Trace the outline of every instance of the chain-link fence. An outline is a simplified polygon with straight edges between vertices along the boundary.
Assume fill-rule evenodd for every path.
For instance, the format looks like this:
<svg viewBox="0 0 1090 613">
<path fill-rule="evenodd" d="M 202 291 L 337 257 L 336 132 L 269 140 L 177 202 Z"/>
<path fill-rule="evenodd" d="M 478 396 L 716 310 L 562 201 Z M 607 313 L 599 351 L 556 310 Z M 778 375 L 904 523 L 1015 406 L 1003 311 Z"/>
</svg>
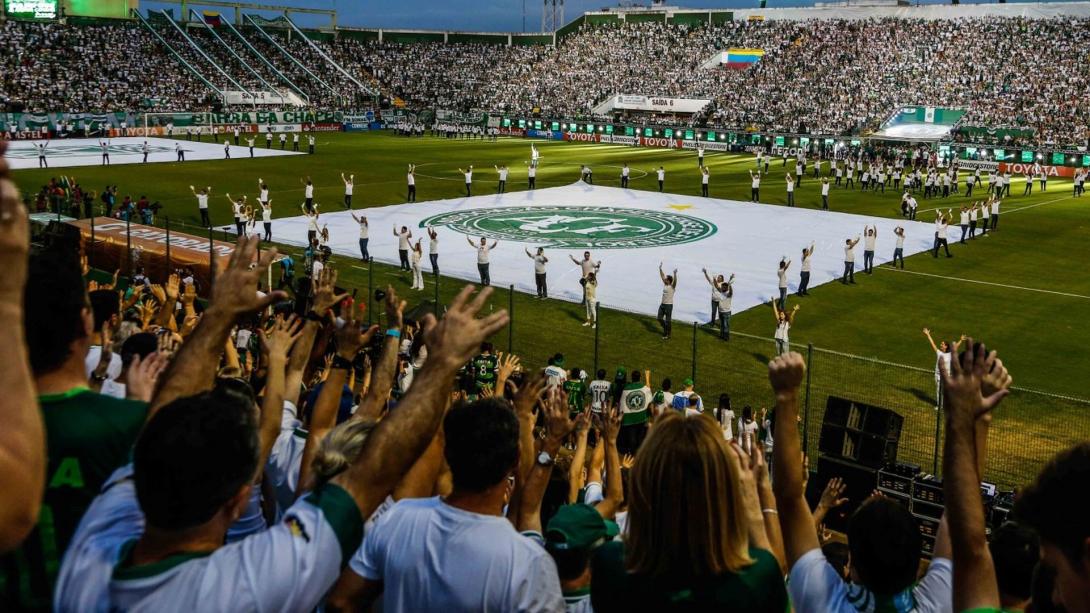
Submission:
<svg viewBox="0 0 1090 613">
<path fill-rule="evenodd" d="M 578 367 L 593 378 L 600 368 L 611 381 L 620 366 L 631 372 L 650 370 L 653 389 L 669 377 L 676 391 L 685 378 L 693 378 L 708 410 L 715 406 L 721 393 L 729 394 L 737 415 L 746 404 L 758 412 L 773 405 L 773 396 L 767 380 L 767 363 L 776 353 L 774 339 L 732 331 L 729 340 L 720 339 L 718 327 L 674 320 L 670 339 L 664 339 L 662 326 L 652 317 L 616 310 L 598 309 L 597 326 L 584 325 L 587 310 L 580 304 L 538 298 L 499 287 L 486 307 L 490 311 L 505 308 L 511 312 L 511 324 L 491 340 L 497 349 L 519 355 L 525 368 L 542 368 L 555 353 L 565 354 L 565 368 Z M 925 473 L 941 474 L 943 415 L 937 402 L 938 388 L 934 371 L 810 345 L 792 344 L 792 349 L 804 355 L 808 364 L 801 424 L 809 457 L 817 459 L 822 422 L 830 396 L 893 410 L 904 418 L 897 450 L 897 461 L 918 464 Z M 1027 483 L 1050 457 L 1062 449 L 1090 438 L 1090 420 L 1082 419 L 1082 413 L 1090 409 L 1090 400 L 1015 387 L 993 419 L 984 479 L 1007 488 Z M 369 296 L 389 283 L 410 299 L 412 312 L 440 314 L 465 282 L 426 273 L 426 291 L 414 293 L 406 289 L 408 278 L 392 267 L 373 262 L 365 265 L 350 264 L 345 257 L 339 265 L 343 285 Z M 105 260 L 100 239 L 84 244 L 91 266 L 130 274 L 141 257 L 126 239 L 121 258 Z M 211 251 L 211 239 L 231 241 L 231 233 L 173 223 L 165 217 L 154 224 L 165 231 L 165 263 L 155 270 L 171 271 L 171 229 L 204 237 Z M 378 305 L 374 302 L 368 317 L 382 318 Z M 297 248 L 282 247 L 282 251 L 299 253 Z"/>
</svg>

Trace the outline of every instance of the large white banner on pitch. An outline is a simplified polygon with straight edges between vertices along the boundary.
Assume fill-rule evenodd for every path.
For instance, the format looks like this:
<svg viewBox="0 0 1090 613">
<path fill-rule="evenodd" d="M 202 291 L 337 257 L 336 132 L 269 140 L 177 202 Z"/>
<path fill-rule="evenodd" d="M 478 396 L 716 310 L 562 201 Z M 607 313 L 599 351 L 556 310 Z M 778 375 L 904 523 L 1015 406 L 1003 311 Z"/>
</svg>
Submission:
<svg viewBox="0 0 1090 613">
<path fill-rule="evenodd" d="M 408 226 L 416 239 L 423 237 L 424 271 L 429 272 L 427 227 L 438 231 L 441 274 L 478 282 L 476 242 L 482 237 L 499 242 L 489 258 L 492 284 L 531 293 L 535 291 L 533 262 L 524 251 L 545 247 L 550 298 L 581 301 L 580 268 L 569 259 L 589 250 L 594 260 L 601 260 L 598 295 L 602 306 L 653 315 L 658 311 L 663 286 L 658 273 L 660 261 L 669 275 L 676 267 L 679 279 L 673 318 L 684 321 L 707 321 L 710 316 L 711 290 L 702 273 L 703 267 L 713 274 L 735 275 L 734 313 L 766 303 L 778 292 L 777 268 L 782 256 L 793 260 L 788 274 L 792 292 L 798 285 L 802 249 L 815 242 L 810 287 L 838 279 L 844 268 L 844 240 L 862 235 L 865 225 L 877 225 L 876 265 L 891 260 L 895 244 L 894 227 L 906 228 L 905 257 L 932 248 L 934 232 L 933 224 L 815 210 L 589 185 L 579 182 L 564 187 L 370 208 L 354 212 L 367 215 L 370 226 L 369 251 L 377 261 L 398 264 L 398 240 L 393 229 Z M 319 221 L 328 226 L 334 253 L 359 259 L 358 228 L 348 211 L 324 212 Z M 306 245 L 307 220 L 301 217 L 275 219 L 274 239 L 291 244 Z M 862 268 L 864 242 L 855 249 L 858 270 Z M 476 190 L 493 190 L 493 181 L 473 183 Z"/>
</svg>

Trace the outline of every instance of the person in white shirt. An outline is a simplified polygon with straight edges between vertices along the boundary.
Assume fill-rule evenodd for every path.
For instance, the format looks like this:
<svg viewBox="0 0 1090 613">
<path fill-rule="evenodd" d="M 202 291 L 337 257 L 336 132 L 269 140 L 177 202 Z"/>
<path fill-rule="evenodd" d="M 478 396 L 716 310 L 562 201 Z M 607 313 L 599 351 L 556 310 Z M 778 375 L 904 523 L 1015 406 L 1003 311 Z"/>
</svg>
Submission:
<svg viewBox="0 0 1090 613">
<path fill-rule="evenodd" d="M 588 184 L 593 184 L 593 175 L 592 171 L 590 167 L 585 165 L 581 165 L 581 180 Z"/>
<path fill-rule="evenodd" d="M 709 189 L 710 171 L 707 166 L 701 166 L 701 193 L 702 197 L 709 197 Z"/>
<path fill-rule="evenodd" d="M 698 167 L 702 168 L 704 167 L 704 163 L 705 149 L 703 145 L 698 145 L 697 148 L 698 163 Z M 760 160 L 758 156 L 758 164 L 759 166 Z"/>
<path fill-rule="evenodd" d="M 569 255 L 570 260 L 581 268 L 581 282 L 587 278 L 589 274 L 596 273 L 600 270 L 601 262 L 592 260 L 591 255 L 589 251 L 584 251 L 582 260 L 576 260 L 573 256 Z M 586 301 L 585 286 L 584 285 L 583 302 L 585 305 Z"/>
<path fill-rule="evenodd" d="M 466 193 L 467 197 L 472 195 L 471 192 L 472 184 L 473 166 L 469 165 L 467 169 L 463 169 L 459 168 L 458 171 L 464 175 L 465 181 Z"/>
<path fill-rule="evenodd" d="M 298 152 L 299 150 L 299 133 L 295 132 L 292 136 L 293 147 L 293 151 Z"/>
<path fill-rule="evenodd" d="M 896 244 L 891 265 L 896 268 L 898 260 L 900 263 L 900 268 L 904 270 L 904 263 L 903 250 L 905 238 L 905 231 L 903 227 L 898 226 L 893 230 L 896 237 Z"/>
<path fill-rule="evenodd" d="M 285 149 L 287 137 L 286 139 L 286 133 L 281 132 L 279 135 L 279 139 L 280 149 L 283 150 Z"/>
<path fill-rule="evenodd" d="M 308 136 L 308 154 L 315 154 L 315 149 L 316 141 L 315 136 L 312 134 Z"/>
<path fill-rule="evenodd" d="M 944 366 L 949 371 L 952 356 L 958 352 L 960 346 L 967 336 L 961 335 L 960 339 L 951 346 L 947 341 L 943 340 L 936 344 L 930 332 L 929 328 L 923 328 L 923 332 L 936 356 L 935 369 L 935 410 L 938 411 L 943 405 L 943 396 L 941 370 Z"/>
<path fill-rule="evenodd" d="M 657 319 L 662 328 L 663 332 L 662 338 L 665 340 L 669 339 L 672 331 L 672 315 L 674 299 L 678 281 L 677 274 L 677 269 L 675 268 L 672 275 L 665 274 L 663 270 L 663 265 L 660 261 L 659 271 L 663 286 L 662 296 L 657 315 Z"/>
<path fill-rule="evenodd" d="M 801 264 L 800 281 L 796 294 L 798 296 L 808 296 L 808 286 L 811 274 L 811 259 L 817 244 L 813 241 L 809 247 L 802 250 Z"/>
<path fill-rule="evenodd" d="M 586 319 L 583 325 L 596 328 L 598 302 L 596 296 L 598 285 L 597 272 L 591 272 L 586 277 L 581 280 L 584 294 L 584 303 L 586 314 Z"/>
<path fill-rule="evenodd" d="M 482 286 L 490 286 L 489 259 L 489 252 L 497 246 L 498 241 L 494 241 L 489 246 L 485 237 L 481 237 L 478 243 L 474 243 L 471 239 L 467 237 L 467 241 L 469 245 L 477 250 L 477 264 Z"/>
<path fill-rule="evenodd" d="M 263 240 L 267 242 L 271 242 L 272 236 L 272 211 L 271 200 L 260 203 L 263 227 L 264 227 L 264 236 Z"/>
<path fill-rule="evenodd" d="M 753 411 L 749 405 L 745 405 L 742 410 L 742 415 L 739 419 L 738 426 L 738 430 L 735 434 L 739 445 L 747 454 L 751 452 L 752 448 L 756 444 L 759 431 L 759 425 L 754 418 Z"/>
<path fill-rule="evenodd" d="M 382 610 L 389 613 L 443 610 L 458 611 L 564 611 L 564 602 L 555 564 L 542 545 L 543 537 L 519 534 L 503 513 L 511 494 L 519 456 L 518 419 L 504 401 L 485 400 L 453 407 L 443 421 L 446 442 L 443 452 L 452 475 L 453 489 L 449 496 L 400 500 L 379 517 L 329 597 L 329 606 L 338 610 L 370 609 L 380 598 Z M 534 458 L 544 470 L 556 460 L 545 450 Z M 490 450 L 482 461 L 481 448 Z"/>
<path fill-rule="evenodd" d="M 842 277 L 842 283 L 847 284 L 849 283 L 854 284 L 854 269 L 855 265 L 854 254 L 854 249 L 860 240 L 860 236 L 853 240 L 851 239 L 846 239 L 844 251 L 845 255 L 844 260 L 844 271 Z"/>
<path fill-rule="evenodd" d="M 439 272 L 439 247 L 438 234 L 436 230 L 428 227 L 427 232 L 429 239 L 429 258 L 432 268 L 433 276 L 438 278 Z"/>
<path fill-rule="evenodd" d="M 415 164 L 409 164 L 407 174 L 407 186 L 408 190 L 407 197 L 407 202 L 416 202 L 415 168 Z"/>
<path fill-rule="evenodd" d="M 788 285 L 786 273 L 791 264 L 791 260 L 784 258 L 779 263 L 777 272 L 778 280 L 779 302 L 779 308 L 783 310 L 786 306 L 786 298 Z"/>
<path fill-rule="evenodd" d="M 203 189 L 198 192 L 193 185 L 190 185 L 191 192 L 193 193 L 197 200 L 201 221 L 203 227 L 210 227 L 210 221 L 208 211 L 209 197 L 212 188 L 209 186 Z"/>
<path fill-rule="evenodd" d="M 243 236 L 245 229 L 242 221 L 243 211 L 246 204 L 246 196 L 242 196 L 238 199 L 233 199 L 228 192 L 225 196 L 231 202 L 233 219 L 235 224 L 236 233 L 239 237 Z"/>
<path fill-rule="evenodd" d="M 935 239 L 932 251 L 933 257 L 937 258 L 939 248 L 943 247 L 948 258 L 953 257 L 949 250 L 948 241 L 948 227 L 947 216 L 952 212 L 948 210 L 946 216 L 940 211 L 936 211 L 935 230 Z"/>
<path fill-rule="evenodd" d="M 664 183 L 665 173 L 664 168 L 661 166 L 656 170 L 659 192 L 664 192 Z"/>
<path fill-rule="evenodd" d="M 701 268 L 707 282 L 711 285 L 712 290 L 711 297 L 711 314 L 708 323 L 705 325 L 711 326 L 715 325 L 718 319 L 719 291 L 719 285 L 724 282 L 724 275 L 718 274 L 713 276 L 709 274 L 706 268 Z"/>
<path fill-rule="evenodd" d="M 505 187 L 508 175 L 508 169 L 504 164 L 499 166 L 494 166 L 499 176 L 497 188 L 497 193 L 501 194 L 505 192 Z"/>
<path fill-rule="evenodd" d="M 788 311 L 777 307 L 776 301 L 772 299 L 772 306 L 776 322 L 776 328 L 774 336 L 777 351 L 777 355 L 784 355 L 790 351 L 789 332 L 790 328 L 793 324 L 796 314 L 799 309 L 799 304 L 793 306 L 792 310 Z"/>
<path fill-rule="evenodd" d="M 991 229 L 993 232 L 997 230 L 997 225 L 999 220 L 1000 208 L 1000 200 L 997 198 L 991 198 L 990 211 Z M 1081 193 L 1082 188 L 1080 183 L 1079 188 L 1079 194 L 1081 197 Z"/>
<path fill-rule="evenodd" d="M 368 250 L 369 238 L 369 224 L 366 216 L 357 217 L 354 212 L 349 213 L 359 226 L 359 247 L 361 254 L 361 261 L 368 262 L 370 258 Z"/>
<path fill-rule="evenodd" d="M 314 186 L 311 179 L 308 175 L 305 179 L 301 179 L 301 181 L 304 185 L 304 189 L 305 207 L 308 212 L 312 212 L 314 207 Z"/>
<path fill-rule="evenodd" d="M 416 243 L 412 246 L 411 261 L 411 267 L 413 278 L 411 289 L 418 290 L 423 290 L 424 286 L 421 261 L 422 259 L 422 239 L 417 239 Z"/>
<path fill-rule="evenodd" d="M 536 294 L 537 298 L 542 299 L 547 298 L 546 264 L 548 263 L 548 259 L 545 255 L 543 247 L 538 247 L 535 254 L 531 254 L 528 249 L 524 249 L 526 255 L 532 259 L 534 263 Z"/>
<path fill-rule="evenodd" d="M 354 174 L 350 174 L 347 179 L 342 171 L 341 176 L 344 186 L 344 205 L 346 210 L 350 210 L 352 205 L 352 199 L 354 188 Z"/>
<path fill-rule="evenodd" d="M 620 180 L 621 182 L 621 188 L 627 188 L 629 183 L 630 169 L 627 163 L 624 163 L 621 170 Z"/>
<path fill-rule="evenodd" d="M 865 230 L 864 235 L 865 239 L 864 256 L 864 274 L 873 274 L 874 255 L 876 247 L 877 226 L 875 225 L 870 227 L 865 226 Z"/>
<path fill-rule="evenodd" d="M 759 202 L 759 191 L 761 176 L 760 171 L 755 172 L 750 169 L 749 174 L 751 178 L 751 202 Z"/>
<path fill-rule="evenodd" d="M 401 226 L 400 232 L 395 226 L 392 234 L 398 238 L 398 248 L 400 265 L 400 269 L 404 271 L 410 271 L 411 269 L 409 258 L 410 241 L 413 235 L 407 226 Z"/>
<path fill-rule="evenodd" d="M 536 176 L 537 166 L 530 166 L 527 171 L 528 185 L 528 190 L 534 190 L 536 187 Z"/>
<path fill-rule="evenodd" d="M 830 183 L 828 177 L 822 177 L 821 184 L 822 210 L 829 210 L 828 200 L 830 188 Z"/>
</svg>

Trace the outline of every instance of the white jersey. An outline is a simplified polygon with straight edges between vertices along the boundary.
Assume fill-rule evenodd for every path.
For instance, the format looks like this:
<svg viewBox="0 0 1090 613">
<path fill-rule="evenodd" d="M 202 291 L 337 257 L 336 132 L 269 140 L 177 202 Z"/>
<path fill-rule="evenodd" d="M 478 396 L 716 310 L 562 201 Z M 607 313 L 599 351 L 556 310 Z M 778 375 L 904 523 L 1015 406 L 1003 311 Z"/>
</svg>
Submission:
<svg viewBox="0 0 1090 613">
<path fill-rule="evenodd" d="M 313 198 L 314 193 L 314 189 L 312 184 L 307 184 L 305 187 L 305 198 Z"/>
<path fill-rule="evenodd" d="M 197 194 L 197 201 L 199 209 L 208 209 L 209 194 Z"/>
<path fill-rule="evenodd" d="M 439 254 L 438 245 L 438 239 L 437 235 L 433 237 L 429 235 L 429 254 Z"/>
<path fill-rule="evenodd" d="M 369 226 L 368 222 L 364 220 L 360 220 L 358 224 L 359 226 L 359 239 L 369 239 Z"/>
<path fill-rule="evenodd" d="M 601 262 L 595 262 L 591 259 L 584 259 L 579 261 L 582 277 L 585 278 L 592 272 L 596 270 L 600 263 Z"/>
<path fill-rule="evenodd" d="M 491 247 L 486 244 L 482 245 L 478 245 L 477 250 L 477 264 L 489 264 L 489 254 Z"/>
<path fill-rule="evenodd" d="M 414 173 L 408 173 L 407 176 L 407 183 L 410 187 L 415 185 L 415 178 Z"/>
<path fill-rule="evenodd" d="M 611 382 L 603 380 L 594 380 L 587 386 L 590 393 L 592 410 L 600 411 L 603 407 L 607 406 L 610 402 L 612 386 Z"/>
<path fill-rule="evenodd" d="M 547 258 L 543 255 L 533 255 L 534 268 L 535 274 L 546 274 L 546 266 Z"/>
<path fill-rule="evenodd" d="M 660 181 L 664 181 L 664 179 L 665 173 L 663 169 L 659 169 L 657 172 L 657 180 Z"/>
<path fill-rule="evenodd" d="M 406 232 L 398 232 L 398 250 L 408 250 L 410 246 L 409 241 L 410 237 L 409 232 L 405 231 Z"/>
<path fill-rule="evenodd" d="M 133 541 L 142 535 L 146 522 L 137 502 L 131 464 L 116 471 L 85 514 L 65 556 L 56 585 L 54 606 L 59 610 L 116 611 L 211 610 L 313 610 L 339 576 L 343 561 L 362 537 L 363 523 L 353 499 L 340 487 L 329 484 L 294 503 L 280 523 L 204 556 L 174 555 L 156 563 L 134 567 L 126 563 Z"/>
<path fill-rule="evenodd" d="M 473 175 L 472 171 L 467 171 L 464 173 L 465 179 L 465 183 L 469 184 L 472 183 L 472 175 Z"/>
<path fill-rule="evenodd" d="M 346 182 L 345 185 L 345 195 L 349 196 L 353 195 L 354 183 L 352 182 Z"/>
<path fill-rule="evenodd" d="M 499 180 L 502 181 L 506 181 L 508 176 L 508 169 L 502 167 L 499 171 Z"/>
<path fill-rule="evenodd" d="M 778 280 L 778 288 L 783 289 L 787 288 L 786 268 L 781 268 L 777 270 Z"/>
<path fill-rule="evenodd" d="M 453 611 L 564 611 L 564 603 L 555 564 L 542 545 L 529 537 L 518 533 L 506 518 L 467 511 L 451 506 L 438 497 L 400 500 L 379 517 L 350 563 L 351 571 L 367 580 L 382 582 L 382 610 L 388 613 L 424 611 L 446 609 Z"/>
<path fill-rule="evenodd" d="M 865 251 L 874 251 L 876 244 L 876 235 L 869 235 L 864 238 L 865 244 Z"/>
</svg>

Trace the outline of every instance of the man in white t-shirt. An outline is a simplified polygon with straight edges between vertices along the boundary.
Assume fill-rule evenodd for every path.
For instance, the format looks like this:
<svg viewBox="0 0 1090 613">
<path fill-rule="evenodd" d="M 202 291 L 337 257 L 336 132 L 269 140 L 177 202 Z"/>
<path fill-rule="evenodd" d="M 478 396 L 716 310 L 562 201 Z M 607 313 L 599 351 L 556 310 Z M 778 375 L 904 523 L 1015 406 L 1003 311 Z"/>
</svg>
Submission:
<svg viewBox="0 0 1090 613">
<path fill-rule="evenodd" d="M 465 179 L 466 195 L 471 196 L 472 181 L 473 171 L 473 166 L 469 165 L 467 169 L 463 169 L 459 168 L 459 172 L 463 174 Z"/>
<path fill-rule="evenodd" d="M 844 260 L 844 271 L 842 277 L 842 284 L 854 284 L 854 269 L 855 265 L 854 254 L 854 249 L 861 239 L 858 235 L 854 240 L 850 239 L 846 239 L 844 251 L 845 255 Z"/>
<path fill-rule="evenodd" d="M 469 245 L 477 250 L 477 264 L 482 286 L 490 286 L 489 259 L 490 251 L 497 246 L 498 241 L 494 241 L 489 246 L 485 237 L 481 237 L 476 245 L 471 239 L 467 237 L 467 241 Z"/>
<path fill-rule="evenodd" d="M 197 200 L 201 221 L 203 227 L 208 227 L 210 224 L 208 209 L 209 198 L 211 190 L 210 186 L 203 189 L 198 192 L 192 184 L 190 188 Z"/>
<path fill-rule="evenodd" d="M 546 387 L 557 387 L 562 386 L 567 379 L 567 372 L 564 368 L 564 357 L 562 353 L 558 353 L 548 359 L 548 363 L 543 373 L 546 379 Z"/>
<path fill-rule="evenodd" d="M 532 259 L 534 263 L 536 294 L 537 298 L 542 299 L 547 298 L 547 292 L 546 266 L 548 259 L 545 255 L 543 247 L 538 247 L 535 254 L 531 254 L 528 249 L 524 249 L 526 255 Z"/>
<path fill-rule="evenodd" d="M 585 281 L 591 273 L 596 273 L 600 270 L 601 262 L 593 260 L 589 251 L 585 251 L 581 260 L 574 259 L 574 256 L 569 255 L 570 260 L 580 267 L 581 275 L 581 281 Z M 586 290 L 584 284 L 582 301 L 585 305 L 586 299 Z"/>
<path fill-rule="evenodd" d="M 400 500 L 375 522 L 329 598 L 329 605 L 339 610 L 369 609 L 378 599 L 386 613 L 429 611 L 527 611 L 562 612 L 565 608 L 556 566 L 544 548 L 541 534 L 519 534 L 504 515 L 504 508 L 512 492 L 519 462 L 519 420 L 506 402 L 491 399 L 453 407 L 442 422 L 446 441 L 443 452 L 451 472 L 453 490 L 448 496 Z M 556 461 L 546 450 L 535 456 L 535 463 L 548 468 Z"/>
<path fill-rule="evenodd" d="M 665 173 L 664 169 L 661 165 L 656 172 L 659 192 L 664 192 L 664 183 Z"/>
</svg>

